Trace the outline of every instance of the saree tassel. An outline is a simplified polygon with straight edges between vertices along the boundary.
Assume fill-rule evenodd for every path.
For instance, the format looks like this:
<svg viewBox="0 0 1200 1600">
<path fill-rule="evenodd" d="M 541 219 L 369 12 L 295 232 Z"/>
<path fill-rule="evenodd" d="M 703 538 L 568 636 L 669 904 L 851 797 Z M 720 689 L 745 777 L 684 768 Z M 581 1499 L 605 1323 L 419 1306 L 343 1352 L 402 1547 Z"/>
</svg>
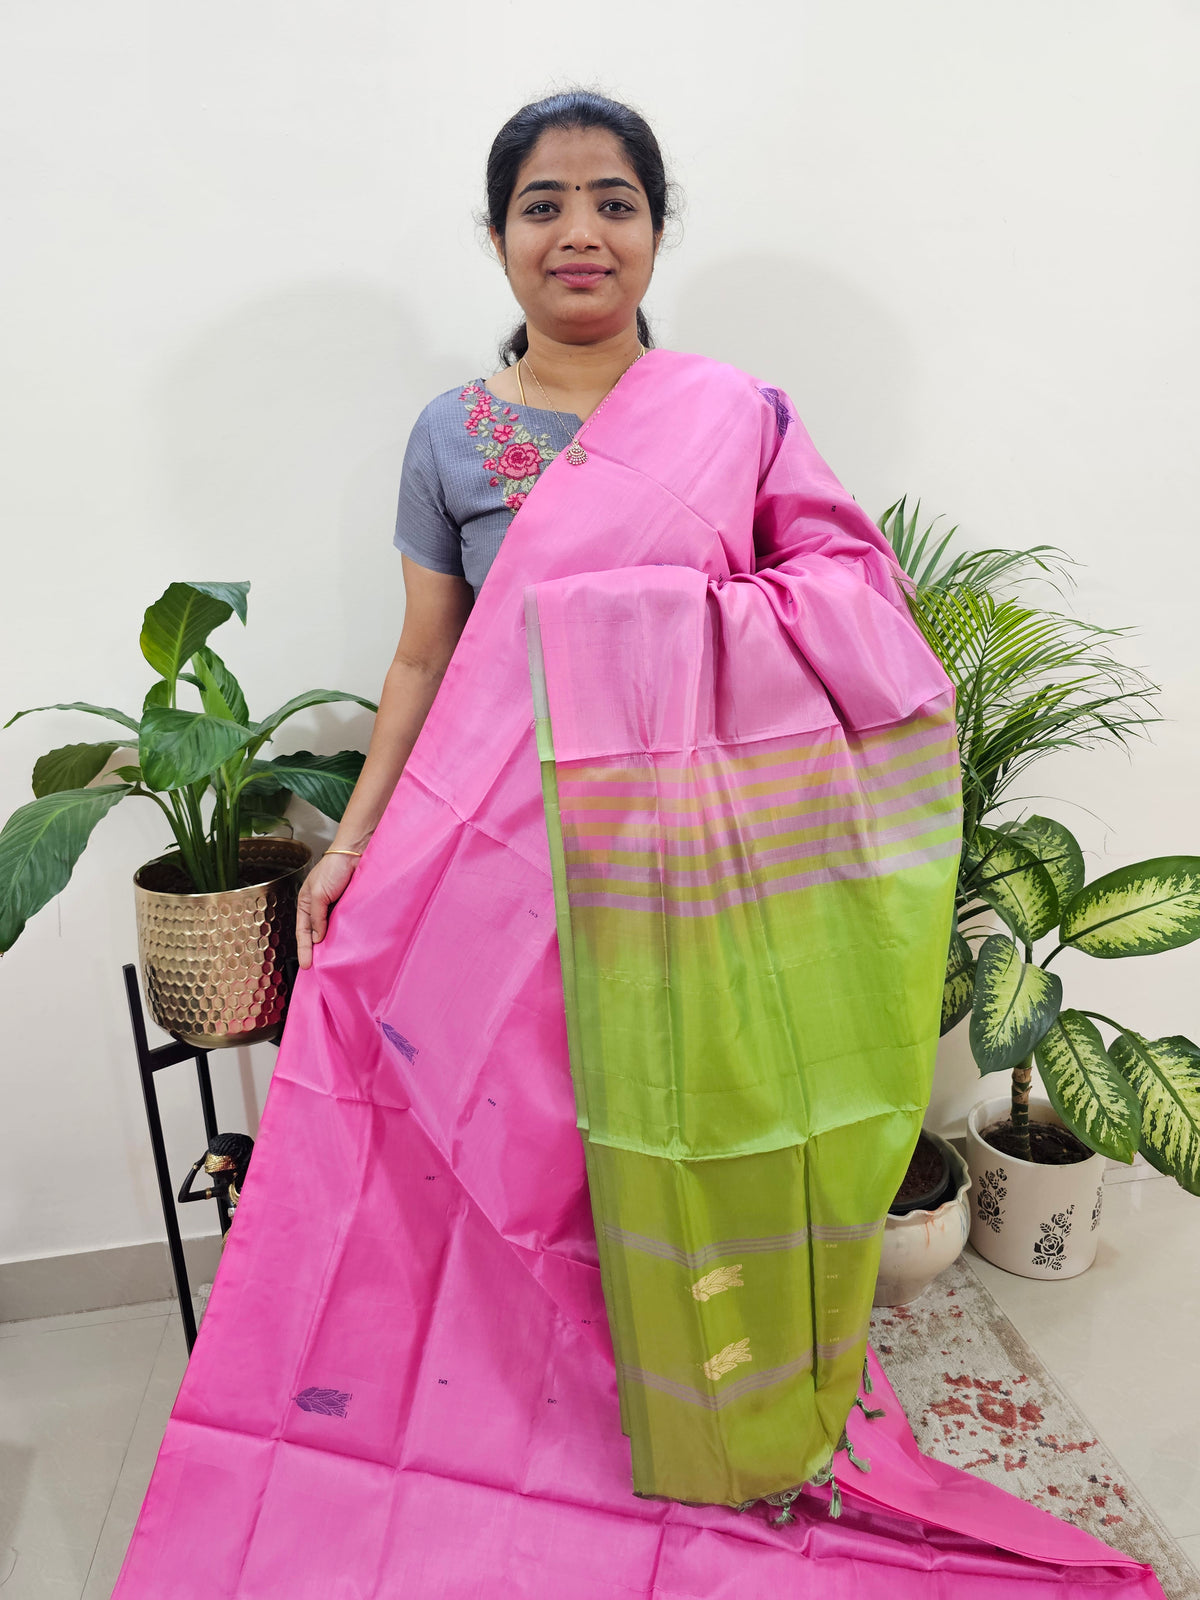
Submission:
<svg viewBox="0 0 1200 1600">
<path fill-rule="evenodd" d="M 814 1487 L 830 1486 L 830 1497 L 827 1507 L 827 1515 L 834 1519 L 840 1518 L 842 1510 L 842 1502 L 840 1490 L 834 1472 L 834 1466 L 832 1456 L 824 1467 L 807 1481 Z"/>
<path fill-rule="evenodd" d="M 837 1449 L 845 1453 L 850 1462 L 859 1470 L 865 1473 L 871 1470 L 869 1461 L 858 1458 L 855 1453 L 847 1432 L 844 1429 Z"/>
<path fill-rule="evenodd" d="M 865 1418 L 869 1420 L 876 1420 L 884 1416 L 885 1412 L 884 1408 L 872 1408 L 867 1406 L 861 1396 L 856 1398 L 854 1403 L 862 1412 Z"/>
<path fill-rule="evenodd" d="M 791 1507 L 801 1491 L 798 1487 L 778 1494 L 766 1497 L 769 1503 L 781 1507 L 781 1514 L 777 1517 L 770 1519 L 775 1527 L 780 1527 L 790 1524 L 796 1520 Z"/>
<path fill-rule="evenodd" d="M 869 1368 L 869 1358 L 864 1355 L 862 1386 L 864 1393 L 870 1395 L 873 1391 L 873 1385 Z"/>
</svg>

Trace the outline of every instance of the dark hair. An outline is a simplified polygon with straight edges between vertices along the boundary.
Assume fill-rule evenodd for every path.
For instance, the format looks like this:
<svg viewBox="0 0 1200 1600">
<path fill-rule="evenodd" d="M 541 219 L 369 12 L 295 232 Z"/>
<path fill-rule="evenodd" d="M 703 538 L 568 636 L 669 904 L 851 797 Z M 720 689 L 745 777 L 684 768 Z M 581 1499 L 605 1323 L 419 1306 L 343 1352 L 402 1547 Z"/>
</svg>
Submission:
<svg viewBox="0 0 1200 1600">
<path fill-rule="evenodd" d="M 487 220 L 503 240 L 508 207 L 521 166 L 545 131 L 591 128 L 605 128 L 618 139 L 645 192 L 655 234 L 661 233 L 669 213 L 670 187 L 658 141 L 646 120 L 630 107 L 590 90 L 572 89 L 523 106 L 500 128 L 489 153 L 486 172 Z M 517 361 L 528 351 L 527 325 L 522 321 L 502 344 L 499 354 L 502 366 Z M 647 320 L 639 307 L 637 314 L 637 334 L 647 348 L 653 343 Z"/>
</svg>

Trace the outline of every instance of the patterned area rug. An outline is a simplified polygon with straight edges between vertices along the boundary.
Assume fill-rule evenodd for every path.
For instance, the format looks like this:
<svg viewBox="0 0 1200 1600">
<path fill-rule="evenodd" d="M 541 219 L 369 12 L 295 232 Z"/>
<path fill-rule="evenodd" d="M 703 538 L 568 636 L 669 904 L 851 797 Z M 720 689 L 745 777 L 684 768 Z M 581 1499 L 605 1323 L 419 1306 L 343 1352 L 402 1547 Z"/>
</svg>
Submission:
<svg viewBox="0 0 1200 1600">
<path fill-rule="evenodd" d="M 1169 1600 L 1200 1600 L 1200 1576 L 1140 1495 L 1125 1480 L 1118 1463 L 962 1259 L 944 1272 L 911 1306 L 875 1310 L 870 1340 L 905 1410 L 920 1449 L 931 1457 L 975 1474 L 1075 1524 L 1140 1561 L 1151 1563 Z"/>
</svg>

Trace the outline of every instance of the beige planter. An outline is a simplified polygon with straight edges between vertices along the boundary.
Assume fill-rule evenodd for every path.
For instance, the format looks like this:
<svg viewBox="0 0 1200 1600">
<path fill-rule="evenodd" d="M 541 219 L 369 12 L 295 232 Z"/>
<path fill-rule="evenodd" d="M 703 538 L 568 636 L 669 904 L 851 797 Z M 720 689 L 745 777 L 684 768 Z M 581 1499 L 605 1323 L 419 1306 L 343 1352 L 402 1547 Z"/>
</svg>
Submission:
<svg viewBox="0 0 1200 1600">
<path fill-rule="evenodd" d="M 267 872 L 266 880 L 237 890 L 202 893 L 179 892 L 172 887 L 183 881 L 176 855 L 168 855 L 146 864 L 134 876 L 138 938 L 144 989 L 152 1015 L 160 1027 L 202 1048 L 222 1048 L 274 1037 L 282 1021 L 287 999 L 288 967 L 295 957 L 295 913 L 297 892 L 311 855 L 306 846 L 294 840 L 269 837 L 242 840 L 239 853 L 243 868 Z"/>
<path fill-rule="evenodd" d="M 879 1273 L 873 1303 L 877 1308 L 904 1305 L 916 1299 L 942 1271 L 958 1258 L 965 1246 L 970 1224 L 970 1211 L 967 1195 L 971 1184 L 966 1163 L 956 1149 L 944 1139 L 926 1130 L 926 1136 L 945 1153 L 957 1182 L 954 1196 L 931 1211 L 918 1209 L 901 1216 L 886 1216 Z"/>
<path fill-rule="evenodd" d="M 970 1243 L 983 1258 L 1014 1274 L 1046 1282 L 1077 1276 L 1089 1268 L 1095 1258 L 1103 1196 L 1104 1155 L 1097 1155 L 1067 1166 L 1044 1165 L 1013 1158 L 985 1143 L 979 1132 L 1007 1119 L 1011 1101 L 1006 1097 L 981 1102 L 971 1111 L 967 1125 L 967 1158 L 972 1182 Z M 1062 1120 L 1048 1103 L 1030 1100 L 1029 1121 L 1062 1125 Z"/>
</svg>

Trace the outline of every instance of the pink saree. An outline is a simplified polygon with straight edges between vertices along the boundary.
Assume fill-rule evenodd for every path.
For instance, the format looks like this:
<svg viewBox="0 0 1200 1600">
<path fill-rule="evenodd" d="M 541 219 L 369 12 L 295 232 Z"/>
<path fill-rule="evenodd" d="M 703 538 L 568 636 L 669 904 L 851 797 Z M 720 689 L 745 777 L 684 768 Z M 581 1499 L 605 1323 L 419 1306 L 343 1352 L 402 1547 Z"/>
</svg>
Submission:
<svg viewBox="0 0 1200 1600">
<path fill-rule="evenodd" d="M 856 1408 L 879 1231 L 928 1095 L 957 836 L 947 684 L 900 602 L 888 546 L 820 460 L 782 395 L 707 359 L 652 350 L 584 427 L 585 464 L 556 459 L 514 521 L 386 814 L 295 996 L 238 1217 L 115 1594 L 122 1600 L 511 1600 L 769 1600 L 780 1597 L 1159 1597 L 1150 1570 L 988 1485 L 921 1457 L 873 1354 L 869 1401 Z"/>
</svg>

